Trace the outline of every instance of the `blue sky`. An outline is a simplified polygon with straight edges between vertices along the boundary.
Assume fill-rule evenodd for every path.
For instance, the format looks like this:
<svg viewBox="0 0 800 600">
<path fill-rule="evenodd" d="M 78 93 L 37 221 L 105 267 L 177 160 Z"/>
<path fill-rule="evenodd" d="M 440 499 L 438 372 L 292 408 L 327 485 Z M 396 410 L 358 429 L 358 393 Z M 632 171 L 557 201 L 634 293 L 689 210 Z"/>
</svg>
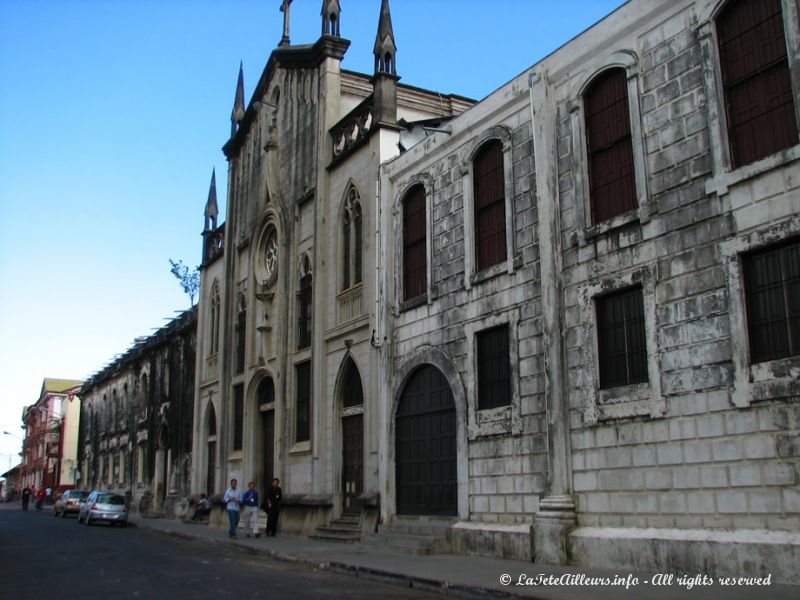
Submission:
<svg viewBox="0 0 800 600">
<path fill-rule="evenodd" d="M 0 5 L 0 338 L 0 374 L 4 394 L 0 406 L 0 429 L 18 433 L 22 409 L 36 400 L 44 377 L 83 379 L 130 346 L 135 337 L 149 334 L 190 303 L 169 271 L 169 258 L 194 266 L 199 262 L 202 215 L 212 169 L 216 167 L 221 209 L 224 215 L 226 161 L 220 149 L 227 139 L 239 61 L 243 61 L 247 100 L 283 30 L 279 0 L 4 0 Z M 391 0 L 392 17 L 398 49 L 396 69 L 406 84 L 480 99 L 621 5 L 622 0 Z M 380 0 L 342 0 L 342 36 L 352 41 L 342 68 L 370 73 Z M 319 37 L 321 0 L 294 0 L 291 11 L 291 39 L 293 44 L 312 43 Z M 16 458 L 20 441 L 0 434 L 0 473 Z"/>
</svg>

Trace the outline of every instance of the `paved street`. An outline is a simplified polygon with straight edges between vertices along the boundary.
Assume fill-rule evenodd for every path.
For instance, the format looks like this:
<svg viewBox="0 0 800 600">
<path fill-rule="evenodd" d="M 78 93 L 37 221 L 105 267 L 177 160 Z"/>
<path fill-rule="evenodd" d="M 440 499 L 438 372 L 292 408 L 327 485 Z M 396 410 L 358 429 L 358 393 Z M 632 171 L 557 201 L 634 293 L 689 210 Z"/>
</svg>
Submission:
<svg viewBox="0 0 800 600">
<path fill-rule="evenodd" d="M 47 598 L 102 600 L 135 598 L 145 600 L 207 600 L 265 598 L 330 598 L 433 599 L 443 596 L 331 573 L 319 571 L 278 561 L 269 561 L 229 548 L 176 539 L 134 527 L 121 528 L 100 524 L 89 526 L 77 524 L 74 517 L 54 518 L 50 506 L 38 514 L 34 509 L 24 513 L 17 503 L 0 507 L 0 597 L 18 600 L 40 600 Z"/>
</svg>

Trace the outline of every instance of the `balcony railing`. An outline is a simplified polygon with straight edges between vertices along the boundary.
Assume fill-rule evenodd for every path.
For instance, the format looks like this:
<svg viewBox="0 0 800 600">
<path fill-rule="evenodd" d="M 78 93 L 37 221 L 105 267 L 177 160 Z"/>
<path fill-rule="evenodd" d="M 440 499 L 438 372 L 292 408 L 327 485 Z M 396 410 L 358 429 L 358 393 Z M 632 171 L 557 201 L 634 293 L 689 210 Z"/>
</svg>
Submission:
<svg viewBox="0 0 800 600">
<path fill-rule="evenodd" d="M 342 324 L 358 318 L 363 315 L 364 311 L 363 304 L 363 285 L 359 285 L 340 293 L 337 297 L 337 323 Z"/>
</svg>

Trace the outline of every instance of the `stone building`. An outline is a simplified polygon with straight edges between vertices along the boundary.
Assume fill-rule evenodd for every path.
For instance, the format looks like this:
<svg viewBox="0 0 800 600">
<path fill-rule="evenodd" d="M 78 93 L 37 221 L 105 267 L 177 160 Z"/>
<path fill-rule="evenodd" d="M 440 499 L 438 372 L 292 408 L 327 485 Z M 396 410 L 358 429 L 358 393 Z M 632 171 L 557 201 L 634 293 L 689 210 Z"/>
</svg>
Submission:
<svg viewBox="0 0 800 600">
<path fill-rule="evenodd" d="M 425 127 L 435 127 L 471 105 L 473 101 L 399 84 L 395 60 L 396 50 L 388 0 L 381 3 L 375 47 L 375 71 L 369 76 L 340 68 L 348 46 L 337 0 L 323 1 L 321 37 L 312 45 L 292 45 L 289 38 L 289 2 L 284 3 L 285 26 L 283 40 L 270 56 L 247 106 L 241 68 L 233 106 L 231 136 L 223 148 L 228 161 L 227 220 L 219 226 L 214 176 L 206 208 L 201 279 L 194 437 L 193 492 L 222 493 L 231 478 L 254 480 L 263 491 L 274 476 L 281 478 L 284 495 L 283 530 L 309 533 L 334 517 L 349 515 L 356 524 L 376 521 L 380 499 L 380 425 L 386 417 L 379 402 L 379 356 L 375 349 L 377 273 L 376 198 L 379 165 L 427 135 Z"/>
<path fill-rule="evenodd" d="M 632 0 L 453 120 L 445 128 L 382 167 L 377 221 L 379 317 L 372 344 L 379 347 L 378 489 L 384 523 L 405 515 L 447 515 L 452 545 L 459 551 L 583 565 L 692 573 L 773 575 L 773 580 L 798 582 L 800 551 L 800 149 L 800 24 L 796 0 Z"/>
<path fill-rule="evenodd" d="M 191 453 L 194 398 L 197 307 L 192 307 L 147 338 L 137 338 L 135 345 L 88 379 L 80 389 L 82 404 L 80 439 L 81 467 L 78 485 L 85 489 L 101 489 L 114 491 L 128 496 L 132 510 L 143 513 L 173 516 L 182 514 L 190 488 Z"/>
</svg>

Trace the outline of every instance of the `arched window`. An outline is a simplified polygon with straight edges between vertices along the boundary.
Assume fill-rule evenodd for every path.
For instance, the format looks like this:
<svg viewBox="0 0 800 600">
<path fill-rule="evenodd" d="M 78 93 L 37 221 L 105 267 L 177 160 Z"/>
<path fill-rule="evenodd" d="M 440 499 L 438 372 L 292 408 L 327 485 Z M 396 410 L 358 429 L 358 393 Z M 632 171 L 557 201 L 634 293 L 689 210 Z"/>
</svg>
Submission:
<svg viewBox="0 0 800 600">
<path fill-rule="evenodd" d="M 246 302 L 244 295 L 240 295 L 239 302 L 239 308 L 237 316 L 236 332 L 235 373 L 240 373 L 244 371 L 245 361 L 245 346 L 246 332 L 247 310 Z"/>
<path fill-rule="evenodd" d="M 220 304 L 219 283 L 215 280 L 212 288 L 210 300 L 210 328 L 209 335 L 210 339 L 209 350 L 210 355 L 218 352 L 219 348 L 219 335 L 220 313 Z"/>
<path fill-rule="evenodd" d="M 598 223 L 634 209 L 637 203 L 626 71 L 622 68 L 613 68 L 602 72 L 594 79 L 584 94 L 587 151 L 592 222 Z"/>
<path fill-rule="evenodd" d="M 266 377 L 259 385 L 257 394 L 258 396 L 258 407 L 274 403 L 275 399 L 275 392 L 274 383 L 271 377 Z"/>
<path fill-rule="evenodd" d="M 498 140 L 492 140 L 483 145 L 475 156 L 473 163 L 474 181 L 474 214 L 477 267 L 479 271 L 505 261 L 507 257 L 506 244 L 505 200 L 505 187 L 502 143 Z"/>
<path fill-rule="evenodd" d="M 426 246 L 427 228 L 425 188 L 420 184 L 414 186 L 406 195 L 402 203 L 403 209 L 403 296 L 405 300 L 412 299 L 425 293 L 427 289 L 427 250 Z"/>
<path fill-rule="evenodd" d="M 362 279 L 363 230 L 362 223 L 362 214 L 358 190 L 351 186 L 347 193 L 344 206 L 343 217 L 343 278 L 342 289 L 345 290 L 360 283 Z"/>
<path fill-rule="evenodd" d="M 301 265 L 301 274 L 298 297 L 298 349 L 309 347 L 311 343 L 312 319 L 312 305 L 313 293 L 312 295 L 313 281 L 309 256 L 304 255 Z"/>
<path fill-rule="evenodd" d="M 780 0 L 730 0 L 716 19 L 719 45 L 720 67 L 727 114 L 728 135 L 733 166 L 737 167 L 754 161 L 796 144 L 799 138 L 788 61 L 783 18 Z"/>
</svg>

